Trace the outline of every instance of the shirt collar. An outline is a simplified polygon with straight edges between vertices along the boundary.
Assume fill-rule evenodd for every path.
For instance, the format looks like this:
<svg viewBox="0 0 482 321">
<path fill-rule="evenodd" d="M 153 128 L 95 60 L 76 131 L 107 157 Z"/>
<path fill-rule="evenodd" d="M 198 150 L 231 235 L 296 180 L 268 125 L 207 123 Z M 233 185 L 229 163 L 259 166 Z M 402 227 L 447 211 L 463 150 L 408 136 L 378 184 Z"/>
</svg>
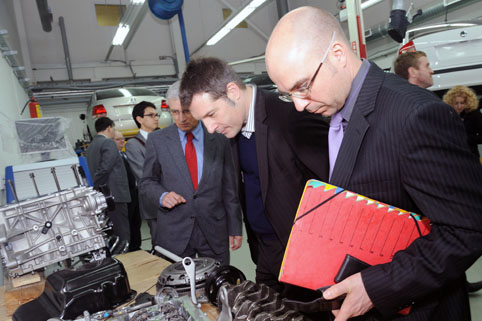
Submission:
<svg viewBox="0 0 482 321">
<path fill-rule="evenodd" d="M 141 129 L 139 131 L 144 138 L 146 141 L 148 137 L 148 135 L 149 133 Z"/>
<path fill-rule="evenodd" d="M 247 138 L 249 139 L 251 136 L 255 131 L 255 123 L 254 121 L 255 107 L 257 88 L 258 87 L 254 84 L 250 84 L 246 86 L 252 86 L 252 97 L 249 109 L 248 117 L 247 121 L 245 125 L 241 130 L 241 134 Z"/>
<path fill-rule="evenodd" d="M 362 64 L 354 79 L 348 96 L 344 106 L 340 112 L 343 117 L 345 121 L 349 122 L 355 104 L 358 97 L 358 95 L 363 84 L 367 74 L 370 68 L 370 64 L 367 59 L 362 59 Z"/>
<path fill-rule="evenodd" d="M 193 139 L 196 140 L 200 140 L 203 132 L 201 121 L 199 121 L 198 124 L 191 132 L 193 135 Z M 186 139 L 186 132 L 183 131 L 178 128 L 178 132 L 181 138 L 182 139 Z"/>
</svg>

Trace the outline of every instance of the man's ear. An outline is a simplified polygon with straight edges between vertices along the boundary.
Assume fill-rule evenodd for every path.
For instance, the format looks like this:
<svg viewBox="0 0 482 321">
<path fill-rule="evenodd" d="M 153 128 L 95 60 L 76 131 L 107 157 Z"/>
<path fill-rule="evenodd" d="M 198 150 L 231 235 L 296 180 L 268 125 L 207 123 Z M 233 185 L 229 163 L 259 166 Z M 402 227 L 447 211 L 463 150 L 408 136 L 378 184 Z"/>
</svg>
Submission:
<svg viewBox="0 0 482 321">
<path fill-rule="evenodd" d="M 229 82 L 226 86 L 226 92 L 229 99 L 233 101 L 238 101 L 241 95 L 241 90 L 238 85 L 234 82 Z"/>
<path fill-rule="evenodd" d="M 343 67 L 345 67 L 347 63 L 347 54 L 346 50 L 347 50 L 346 46 L 342 43 L 337 41 L 336 40 L 329 50 L 332 51 L 329 53 L 328 60 L 331 56 L 332 57 L 337 60 L 337 65 L 339 65 Z"/>
<path fill-rule="evenodd" d="M 139 116 L 136 116 L 136 121 L 140 124 L 142 124 L 142 122 L 141 122 L 143 117 Z"/>
<path fill-rule="evenodd" d="M 418 78 L 417 77 L 417 70 L 418 72 L 417 68 L 416 68 L 412 66 L 408 67 L 407 71 L 408 75 L 408 79 Z"/>
</svg>

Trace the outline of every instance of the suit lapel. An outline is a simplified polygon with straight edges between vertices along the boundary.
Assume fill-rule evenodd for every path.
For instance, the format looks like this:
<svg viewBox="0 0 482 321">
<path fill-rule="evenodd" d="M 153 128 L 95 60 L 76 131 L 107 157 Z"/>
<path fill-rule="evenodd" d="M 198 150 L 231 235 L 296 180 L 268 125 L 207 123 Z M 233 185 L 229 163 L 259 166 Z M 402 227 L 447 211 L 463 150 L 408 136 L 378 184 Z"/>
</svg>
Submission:
<svg viewBox="0 0 482 321">
<path fill-rule="evenodd" d="M 162 130 L 167 131 L 166 136 L 168 140 L 167 148 L 175 164 L 179 171 L 180 175 L 185 181 L 185 183 L 193 189 L 192 182 L 181 143 L 177 127 L 174 124 Z"/>
<path fill-rule="evenodd" d="M 268 165 L 268 126 L 264 123 L 267 117 L 265 105 L 265 101 L 263 95 L 258 88 L 257 95 L 255 105 L 255 126 L 256 148 L 257 159 L 263 203 L 266 204 L 266 198 L 268 187 L 269 178 Z"/>
<path fill-rule="evenodd" d="M 375 108 L 376 99 L 375 98 L 379 90 L 385 76 L 383 72 L 376 65 L 371 64 L 370 69 L 367 75 L 360 91 L 347 127 L 344 136 L 330 182 L 336 186 L 345 187 L 349 186 L 350 181 L 361 145 L 366 134 L 370 126 L 367 116 L 373 112 Z"/>
<path fill-rule="evenodd" d="M 146 140 L 143 135 L 139 132 L 135 137 L 142 141 L 144 143 L 143 147 L 141 143 L 141 145 L 142 149 L 141 147 L 140 152 L 143 158 L 145 158 L 145 148 Z"/>
<path fill-rule="evenodd" d="M 216 155 L 217 144 L 216 143 L 214 134 L 209 134 L 203 125 L 202 126 L 204 134 L 204 142 L 203 165 L 203 169 L 201 179 L 199 183 L 198 189 L 202 187 L 204 182 L 208 180 L 214 163 L 214 159 Z"/>
<path fill-rule="evenodd" d="M 145 143 L 146 143 L 146 140 L 143 135 L 139 132 L 137 135 L 136 133 L 136 137 Z"/>
</svg>

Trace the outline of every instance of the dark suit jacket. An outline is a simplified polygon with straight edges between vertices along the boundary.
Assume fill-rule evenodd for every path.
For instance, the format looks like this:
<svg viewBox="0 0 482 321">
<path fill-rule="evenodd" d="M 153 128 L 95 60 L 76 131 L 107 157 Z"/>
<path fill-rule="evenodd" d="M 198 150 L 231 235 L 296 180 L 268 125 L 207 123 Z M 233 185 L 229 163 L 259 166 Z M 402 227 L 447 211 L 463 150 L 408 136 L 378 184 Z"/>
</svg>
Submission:
<svg viewBox="0 0 482 321">
<path fill-rule="evenodd" d="M 265 91 L 258 88 L 255 105 L 255 122 L 256 148 L 262 197 L 266 215 L 281 242 L 286 246 L 300 199 L 307 180 L 313 178 L 327 181 L 329 166 L 328 161 L 327 138 L 328 126 L 319 115 L 314 115 L 306 112 L 298 113 L 292 104 L 281 101 L 276 93 Z M 241 170 L 240 170 L 237 138 L 231 139 L 233 157 L 238 178 L 237 182 L 242 206 L 244 207 L 244 189 Z"/>
<path fill-rule="evenodd" d="M 395 314 L 401 308 L 412 305 L 412 312 L 404 320 L 470 320 L 470 314 L 464 280 L 464 271 L 482 254 L 482 168 L 467 147 L 465 130 L 455 110 L 441 101 L 430 92 L 410 84 L 395 75 L 386 74 L 373 63 L 363 84 L 348 125 L 345 134 L 332 175 L 331 183 L 374 199 L 411 211 L 425 215 L 433 222 L 430 234 L 413 242 L 406 250 L 397 252 L 391 263 L 370 267 L 362 272 L 362 278 L 368 294 L 375 306 L 376 311 L 393 319 L 402 317 Z"/>
<path fill-rule="evenodd" d="M 133 138 L 129 139 L 126 143 L 125 148 L 128 159 L 129 164 L 135 176 L 138 186 L 142 177 L 143 169 L 145 158 L 145 148 L 146 141 L 141 133 L 139 133 Z M 149 202 L 144 200 L 140 197 L 139 205 L 141 217 L 144 219 L 157 219 L 157 210 L 158 204 L 155 206 L 148 206 Z M 139 141 L 140 139 L 144 144 L 144 145 Z"/>
<path fill-rule="evenodd" d="M 478 144 L 482 144 L 482 114 L 479 109 L 477 109 L 472 111 L 461 115 L 463 119 L 464 125 L 467 133 L 469 146 L 474 155 L 480 157 L 478 148 Z"/>
<path fill-rule="evenodd" d="M 198 224 L 213 251 L 218 254 L 228 250 L 229 245 L 228 236 L 233 235 L 242 235 L 241 212 L 235 186 L 233 165 L 228 140 L 220 134 L 208 134 L 204 127 L 204 159 L 202 176 L 196 191 L 194 190 L 179 137 L 178 130 L 174 124 L 164 129 L 150 133 L 146 146 L 146 156 L 143 175 L 140 186 L 140 193 L 158 208 L 156 240 L 157 244 L 178 255 L 184 251 L 189 241 L 195 220 Z M 159 201 L 162 193 L 173 191 L 184 197 L 187 202 L 170 209 L 159 206 Z"/>
<path fill-rule="evenodd" d="M 96 135 L 90 144 L 86 151 L 86 157 L 89 169 L 93 179 L 94 186 L 97 186 L 107 184 L 114 198 L 114 201 L 120 203 L 129 203 L 131 200 L 127 174 L 125 166 L 114 141 L 102 135 Z"/>
</svg>

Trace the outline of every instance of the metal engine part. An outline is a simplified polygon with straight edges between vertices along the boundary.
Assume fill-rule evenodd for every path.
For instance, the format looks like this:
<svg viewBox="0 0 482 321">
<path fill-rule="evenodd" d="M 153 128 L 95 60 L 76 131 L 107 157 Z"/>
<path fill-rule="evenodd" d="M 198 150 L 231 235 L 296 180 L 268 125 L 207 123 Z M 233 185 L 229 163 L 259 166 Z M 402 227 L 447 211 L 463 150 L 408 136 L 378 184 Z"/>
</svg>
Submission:
<svg viewBox="0 0 482 321">
<path fill-rule="evenodd" d="M 176 262 L 164 269 L 158 279 L 157 286 L 157 290 L 158 290 L 164 287 L 173 287 L 179 294 L 181 296 L 190 294 L 190 280 L 182 262 Z M 196 295 L 204 295 L 205 282 L 208 277 L 214 270 L 220 266 L 220 263 L 214 259 L 204 257 L 206 258 L 198 258 L 192 259 L 195 264 Z"/>
<path fill-rule="evenodd" d="M 226 285 L 222 285 L 218 294 L 218 306 L 222 307 L 222 310 L 218 317 L 217 321 L 239 321 L 243 320 L 262 321 L 306 321 L 311 320 L 299 312 L 289 309 L 276 291 L 263 284 L 256 284 L 251 281 L 245 281 L 240 284 L 235 286 Z"/>
<path fill-rule="evenodd" d="M 88 313 L 84 312 L 84 317 L 80 319 L 76 319 L 76 321 L 90 321 L 105 320 L 108 318 L 109 321 L 210 321 L 207 315 L 198 308 L 194 306 L 189 297 L 185 296 L 172 298 L 168 301 L 160 302 L 146 307 L 146 304 L 142 304 L 137 306 L 123 308 L 117 311 L 102 311 L 91 315 Z"/>
<path fill-rule="evenodd" d="M 239 285 L 247 279 L 241 270 L 229 265 L 225 265 L 218 268 L 210 274 L 205 283 L 205 294 L 211 303 L 216 306 L 220 307 L 218 300 L 218 296 L 221 286 L 226 284 L 231 285 Z"/>
<path fill-rule="evenodd" d="M 86 263 L 76 270 L 66 269 L 55 272 L 48 276 L 45 284 L 45 288 L 43 292 L 38 298 L 24 304 L 17 308 L 13 315 L 13 321 L 44 321 L 50 318 L 73 319 L 80 315 L 85 311 L 95 312 L 113 308 L 130 300 L 136 295 L 135 291 L 131 290 L 127 274 L 124 267 L 121 262 L 114 258 L 110 257 L 98 261 Z"/>
<path fill-rule="evenodd" d="M 103 236 L 103 232 L 106 227 L 106 218 L 102 211 L 107 208 L 106 197 L 101 193 L 96 191 L 91 187 L 79 186 L 36 198 L 6 205 L 0 208 L 0 253 L 3 263 L 12 278 L 76 256 L 103 248 L 106 246 Z"/>
</svg>

